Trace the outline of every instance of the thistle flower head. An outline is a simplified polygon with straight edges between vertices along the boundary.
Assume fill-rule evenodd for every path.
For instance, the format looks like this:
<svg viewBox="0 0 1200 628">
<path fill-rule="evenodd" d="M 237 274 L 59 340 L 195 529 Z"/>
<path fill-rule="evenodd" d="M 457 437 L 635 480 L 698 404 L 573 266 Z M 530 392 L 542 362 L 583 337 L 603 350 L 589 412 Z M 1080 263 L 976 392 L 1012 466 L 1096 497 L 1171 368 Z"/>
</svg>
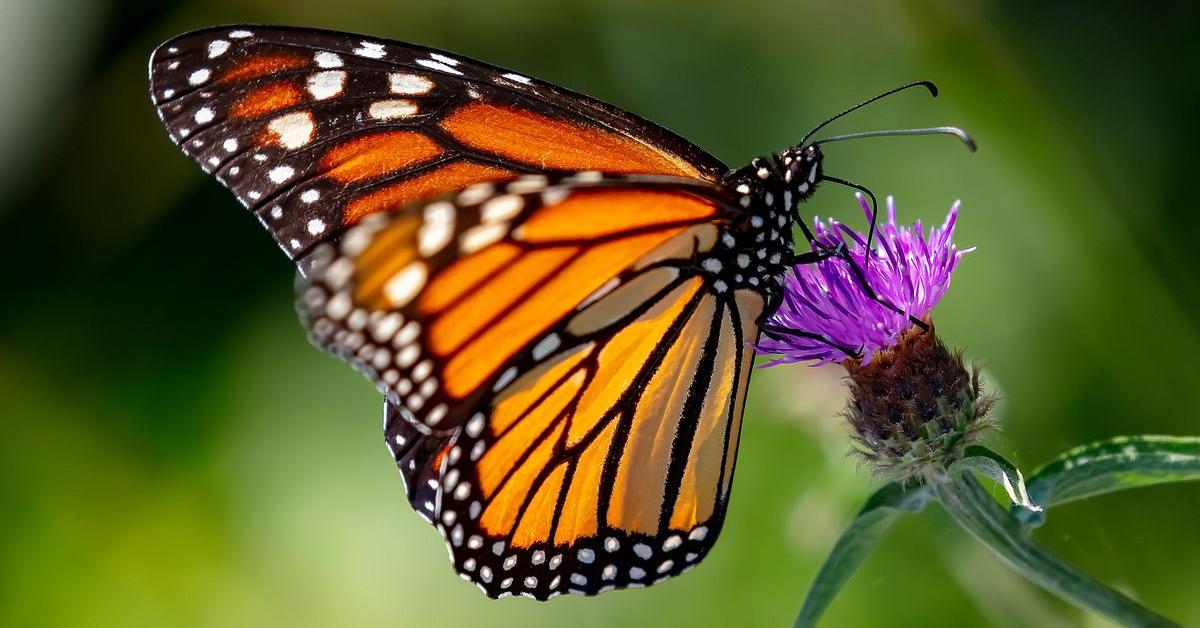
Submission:
<svg viewBox="0 0 1200 628">
<path fill-rule="evenodd" d="M 977 368 L 968 370 L 959 353 L 949 350 L 936 335 L 928 316 L 949 287 L 950 278 L 964 253 L 951 242 L 959 206 L 955 202 L 941 226 L 925 230 L 919 221 L 911 226 L 897 224 L 893 199 L 888 198 L 886 221 L 878 225 L 875 251 L 867 252 L 865 235 L 835 221 L 814 223 L 814 235 L 825 248 L 844 245 L 850 259 L 835 257 L 795 267 L 785 282 L 783 302 L 763 329 L 774 330 L 756 345 L 760 351 L 777 355 L 772 364 L 807 361 L 814 365 L 840 361 L 848 372 L 851 398 L 844 413 L 855 432 L 856 451 L 878 473 L 901 479 L 946 467 L 992 424 L 986 415 L 994 400 L 982 392 Z M 860 195 L 859 203 L 869 218 L 871 209 Z M 918 327 L 913 319 L 926 321 Z"/>
<path fill-rule="evenodd" d="M 812 264 L 797 265 L 785 281 L 783 301 L 769 322 L 774 327 L 805 331 L 806 335 L 777 335 L 766 337 L 756 345 L 760 352 L 777 356 L 770 364 L 814 361 L 814 365 L 844 360 L 848 357 L 844 349 L 858 350 L 865 365 L 875 352 L 895 345 L 903 333 L 913 326 L 912 318 L 925 319 L 945 293 L 952 275 L 965 251 L 959 251 L 951 240 L 960 204 L 954 203 L 942 225 L 925 230 L 919 220 L 911 226 L 896 224 L 894 198 L 886 200 L 886 222 L 880 221 L 877 227 L 871 259 L 867 265 L 866 235 L 834 220 L 828 222 L 814 221 L 814 234 L 821 245 L 829 247 L 844 245 L 857 269 L 837 257 Z M 872 209 L 860 194 L 858 202 L 869 220 Z M 883 303 L 875 299 L 864 289 L 858 272 Z"/>
</svg>

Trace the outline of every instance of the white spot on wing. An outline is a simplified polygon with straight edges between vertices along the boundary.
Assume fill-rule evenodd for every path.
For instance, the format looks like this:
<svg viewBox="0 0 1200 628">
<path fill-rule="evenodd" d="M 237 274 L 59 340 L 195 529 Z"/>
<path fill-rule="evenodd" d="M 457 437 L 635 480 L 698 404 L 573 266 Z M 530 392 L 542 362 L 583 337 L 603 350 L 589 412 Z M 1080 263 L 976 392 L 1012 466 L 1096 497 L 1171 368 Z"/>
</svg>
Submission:
<svg viewBox="0 0 1200 628">
<path fill-rule="evenodd" d="M 425 418 L 425 423 L 431 426 L 435 425 L 441 421 L 446 415 L 448 411 L 448 407 L 444 404 L 439 404 L 431 409 Z M 455 491 L 455 495 L 460 501 L 465 498 L 470 486 L 464 483 L 459 486 L 460 490 L 465 487 L 464 491 Z M 460 493 L 463 496 L 459 497 Z"/>
<path fill-rule="evenodd" d="M 455 209 L 451 203 L 443 201 L 429 204 L 424 211 L 425 220 L 419 231 L 419 250 L 422 256 L 428 257 L 440 251 L 449 243 L 453 236 Z"/>
<path fill-rule="evenodd" d="M 462 253 L 469 254 L 492 244 L 503 238 L 507 230 L 507 225 L 503 223 L 480 224 L 467 230 L 460 236 L 459 245 Z"/>
<path fill-rule="evenodd" d="M 211 75 L 211 71 L 206 68 L 202 68 L 191 73 L 188 78 L 189 83 L 193 85 L 200 85 L 207 81 Z"/>
<path fill-rule="evenodd" d="M 493 387 L 493 391 L 498 391 L 509 385 L 517 376 L 519 372 L 516 366 L 511 366 L 505 371 L 504 371 L 495 383 Z"/>
<path fill-rule="evenodd" d="M 295 172 L 293 168 L 289 166 L 278 166 L 268 171 L 268 178 L 273 182 L 277 184 L 283 183 L 292 177 Z"/>
<path fill-rule="evenodd" d="M 508 194 L 495 197 L 483 203 L 481 210 L 482 222 L 489 223 L 507 221 L 515 217 L 520 211 L 523 206 L 523 199 L 519 196 L 512 194 Z"/>
<path fill-rule="evenodd" d="M 343 91 L 347 74 L 345 71 L 333 70 L 328 70 L 313 74 L 308 78 L 307 85 L 308 90 L 316 100 L 324 100 L 338 95 Z"/>
<path fill-rule="evenodd" d="M 462 72 L 449 65 L 434 60 L 426 59 L 419 59 L 415 62 L 425 67 L 443 72 L 458 75 L 462 75 Z"/>
<path fill-rule="evenodd" d="M 540 191 L 546 187 L 548 180 L 545 175 L 526 175 L 509 183 L 505 188 L 509 193 L 522 194 Z"/>
<path fill-rule="evenodd" d="M 434 83 L 427 78 L 419 75 L 407 73 L 394 73 L 389 75 L 390 90 L 394 93 L 404 95 L 422 95 L 428 93 L 434 87 Z"/>
<path fill-rule="evenodd" d="M 340 56 L 330 51 L 319 51 L 314 56 L 314 60 L 319 67 L 324 68 L 333 68 L 342 67 L 343 62 Z"/>
<path fill-rule="evenodd" d="M 414 261 L 409 264 L 393 275 L 387 282 L 384 287 L 385 294 L 393 306 L 398 308 L 407 305 L 418 293 L 425 284 L 427 273 L 426 265 L 419 261 Z"/>
<path fill-rule="evenodd" d="M 466 433 L 472 438 L 478 437 L 482 431 L 485 421 L 483 413 L 476 413 L 468 422 L 466 426 Z"/>
<path fill-rule="evenodd" d="M 315 125 L 311 113 L 304 111 L 285 114 L 274 119 L 267 125 L 267 130 L 274 135 L 275 139 L 279 144 L 288 149 L 294 149 L 302 147 L 310 142 L 315 131 Z"/>
<path fill-rule="evenodd" d="M 409 321 L 398 333 L 395 339 L 399 345 L 405 345 L 413 342 L 418 336 L 420 332 L 420 325 L 415 321 Z"/>
<path fill-rule="evenodd" d="M 490 183 L 485 182 L 473 184 L 465 188 L 455 199 L 459 204 L 468 205 L 480 203 L 493 194 L 494 190 L 494 186 Z"/>
<path fill-rule="evenodd" d="M 386 54 L 383 44 L 374 42 L 362 41 L 359 47 L 353 50 L 353 54 L 363 57 L 377 59 L 384 57 Z"/>
<path fill-rule="evenodd" d="M 253 36 L 253 32 L 246 30 L 236 30 L 228 33 L 228 37 L 237 39 L 242 38 L 247 38 Z"/>
<path fill-rule="evenodd" d="M 208 57 L 213 58 L 217 57 L 225 53 L 230 48 L 230 43 L 225 40 L 218 39 L 209 42 L 207 49 Z"/>
<path fill-rule="evenodd" d="M 328 317 L 334 320 L 341 320 L 349 313 L 352 308 L 351 300 L 348 292 L 339 292 L 326 303 L 325 312 Z"/>
<path fill-rule="evenodd" d="M 199 124 L 205 124 L 212 121 L 214 119 L 215 115 L 212 109 L 208 107 L 199 108 L 194 115 L 194 120 Z"/>
<path fill-rule="evenodd" d="M 407 345 L 396 354 L 395 359 L 397 366 L 404 368 L 410 367 L 420 356 L 420 349 L 415 345 Z M 412 383 L 408 380 L 404 380 L 410 387 Z"/>
<path fill-rule="evenodd" d="M 320 192 L 314 189 L 310 189 L 305 191 L 300 195 L 300 199 L 302 202 L 310 204 L 319 200 L 320 196 Z"/>
<path fill-rule="evenodd" d="M 379 120 L 386 120 L 407 117 L 417 114 L 419 110 L 416 104 L 411 101 L 402 99 L 395 99 L 391 100 L 384 100 L 372 102 L 368 108 L 368 115 L 372 118 Z"/>
<path fill-rule="evenodd" d="M 326 227 L 324 221 L 318 218 L 313 218 L 307 224 L 307 229 L 311 235 L 319 235 L 325 231 Z"/>
<path fill-rule="evenodd" d="M 557 334 L 550 334 L 537 343 L 532 350 L 532 357 L 536 360 L 540 360 L 547 356 L 560 346 L 561 340 Z"/>
<path fill-rule="evenodd" d="M 452 66 L 457 66 L 459 63 L 459 61 L 453 58 L 437 53 L 431 53 L 430 57 L 434 59 L 442 62 Z"/>
</svg>

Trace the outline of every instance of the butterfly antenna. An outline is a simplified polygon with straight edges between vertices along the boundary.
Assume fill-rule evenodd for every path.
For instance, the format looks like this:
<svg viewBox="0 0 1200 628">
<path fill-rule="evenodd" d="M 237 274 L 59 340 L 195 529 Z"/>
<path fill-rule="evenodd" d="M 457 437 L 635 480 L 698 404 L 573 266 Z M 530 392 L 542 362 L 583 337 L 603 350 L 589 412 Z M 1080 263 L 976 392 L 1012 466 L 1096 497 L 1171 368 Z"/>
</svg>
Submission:
<svg viewBox="0 0 1200 628">
<path fill-rule="evenodd" d="M 865 194 L 870 200 L 872 210 L 865 250 L 864 269 L 864 273 L 869 270 L 869 263 L 872 256 L 872 245 L 878 214 L 878 205 L 877 200 L 872 191 L 863 185 L 850 181 L 826 175 L 822 175 L 821 180 L 845 186 L 854 189 Z"/>
<path fill-rule="evenodd" d="M 930 94 L 935 98 L 938 94 L 938 90 L 935 84 L 930 81 L 915 81 L 889 90 L 852 106 L 829 118 L 815 127 L 803 137 L 799 145 L 802 146 L 806 144 L 808 139 L 827 125 L 848 114 L 886 97 L 918 86 L 923 87 L 929 90 Z"/>
<path fill-rule="evenodd" d="M 975 152 L 977 148 L 975 140 L 967 133 L 958 127 L 946 126 L 937 127 L 883 130 L 854 133 L 828 137 L 812 142 L 814 145 L 860 138 L 894 136 L 939 135 L 952 135 L 961 140 L 971 152 Z"/>
</svg>

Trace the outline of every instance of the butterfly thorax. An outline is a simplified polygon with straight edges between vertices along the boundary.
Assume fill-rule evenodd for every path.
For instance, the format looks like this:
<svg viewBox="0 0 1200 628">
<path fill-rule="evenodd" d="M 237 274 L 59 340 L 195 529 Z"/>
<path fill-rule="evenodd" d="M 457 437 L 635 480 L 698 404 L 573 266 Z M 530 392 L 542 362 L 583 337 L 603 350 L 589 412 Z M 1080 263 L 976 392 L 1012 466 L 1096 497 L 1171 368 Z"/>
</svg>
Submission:
<svg viewBox="0 0 1200 628">
<path fill-rule="evenodd" d="M 783 275 L 790 265 L 795 252 L 792 229 L 799 203 L 811 196 L 820 177 L 821 155 L 815 146 L 792 148 L 772 158 L 756 158 L 744 167 L 729 172 L 723 179 L 724 185 L 738 195 L 738 205 L 743 211 L 722 235 L 721 241 L 714 249 L 714 262 L 708 262 L 715 270 L 719 265 L 725 282 L 715 285 L 719 290 L 726 281 L 736 286 L 747 285 L 771 297 L 780 294 Z"/>
</svg>

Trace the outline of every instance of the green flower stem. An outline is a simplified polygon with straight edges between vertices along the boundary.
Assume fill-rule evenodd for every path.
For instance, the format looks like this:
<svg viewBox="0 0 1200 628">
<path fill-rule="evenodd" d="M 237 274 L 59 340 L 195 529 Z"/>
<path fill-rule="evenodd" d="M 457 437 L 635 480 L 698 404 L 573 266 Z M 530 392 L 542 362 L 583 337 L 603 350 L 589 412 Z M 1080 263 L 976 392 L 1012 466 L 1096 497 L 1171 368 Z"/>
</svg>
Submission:
<svg viewBox="0 0 1200 628">
<path fill-rule="evenodd" d="M 1000 506 L 970 473 L 957 473 L 946 479 L 932 481 L 933 490 L 946 509 L 963 527 L 997 554 L 1017 572 L 1045 589 L 1077 604 L 1091 609 L 1125 625 L 1134 626 L 1178 626 L 1173 622 L 1154 613 L 1114 590 L 1096 581 L 1062 560 L 1034 541 L 1023 531 L 1021 523 Z"/>
<path fill-rule="evenodd" d="M 877 490 L 865 503 L 847 529 L 838 540 L 818 572 L 806 595 L 802 608 L 794 624 L 796 628 L 814 627 L 822 614 L 851 576 L 901 516 L 906 513 L 920 511 L 931 498 L 931 492 L 927 485 L 905 486 L 897 482 L 891 482 Z"/>
</svg>

